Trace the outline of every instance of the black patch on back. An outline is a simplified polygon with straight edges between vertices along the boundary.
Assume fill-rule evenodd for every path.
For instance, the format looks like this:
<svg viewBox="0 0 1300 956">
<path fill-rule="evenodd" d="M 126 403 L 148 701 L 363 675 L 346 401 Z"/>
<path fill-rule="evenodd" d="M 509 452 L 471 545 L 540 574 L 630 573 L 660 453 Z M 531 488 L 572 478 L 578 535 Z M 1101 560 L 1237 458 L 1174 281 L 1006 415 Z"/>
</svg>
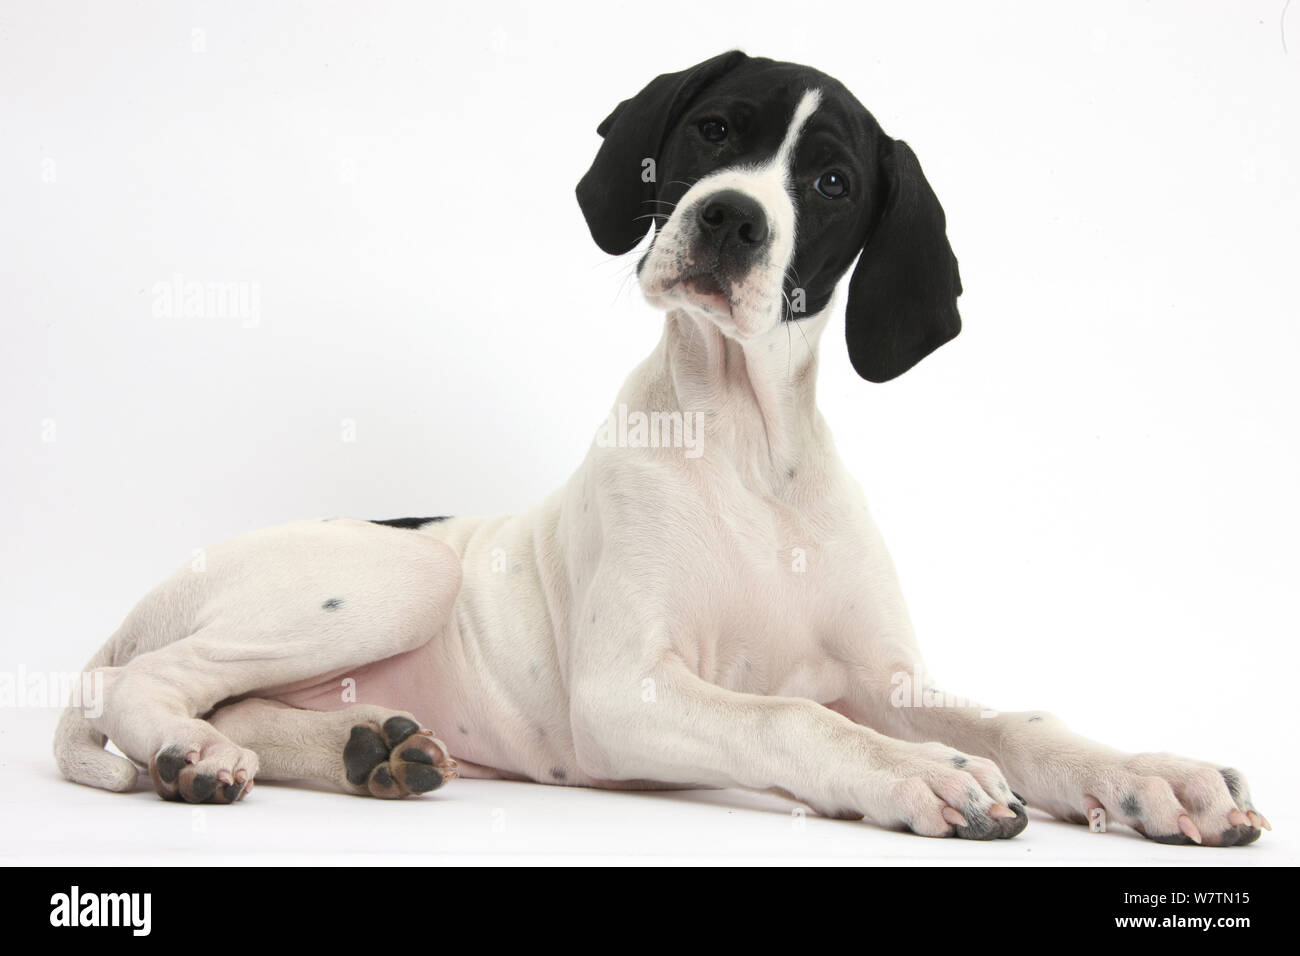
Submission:
<svg viewBox="0 0 1300 956">
<path fill-rule="evenodd" d="M 343 606 L 344 601 L 340 598 L 331 598 L 324 602 L 321 606 L 323 610 L 329 611 L 333 611 Z"/>
<path fill-rule="evenodd" d="M 386 519 L 369 519 L 370 523 L 405 529 L 418 529 L 428 524 L 449 519 L 451 515 L 440 515 L 424 517 L 410 517 Z"/>
</svg>

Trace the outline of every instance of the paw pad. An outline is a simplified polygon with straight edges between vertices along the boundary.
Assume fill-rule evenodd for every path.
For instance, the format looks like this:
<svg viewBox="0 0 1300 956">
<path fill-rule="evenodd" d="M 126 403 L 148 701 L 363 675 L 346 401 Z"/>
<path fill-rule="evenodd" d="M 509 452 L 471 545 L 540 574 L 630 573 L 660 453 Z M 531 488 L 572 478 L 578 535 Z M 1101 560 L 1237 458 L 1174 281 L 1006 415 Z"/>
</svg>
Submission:
<svg viewBox="0 0 1300 956">
<path fill-rule="evenodd" d="M 199 750 L 179 745 L 171 745 L 160 750 L 150 762 L 150 775 L 156 791 L 163 799 L 196 803 L 231 804 L 242 798 L 252 788 L 252 773 L 242 768 L 232 770 L 239 761 L 237 752 L 224 761 L 218 757 L 201 760 Z M 223 768 L 221 764 L 228 764 L 230 768 Z"/>
<path fill-rule="evenodd" d="M 349 782 L 376 797 L 394 799 L 435 790 L 457 776 L 457 766 L 443 743 L 408 717 L 394 716 L 381 726 L 371 723 L 354 725 L 343 754 L 346 776 Z"/>
</svg>

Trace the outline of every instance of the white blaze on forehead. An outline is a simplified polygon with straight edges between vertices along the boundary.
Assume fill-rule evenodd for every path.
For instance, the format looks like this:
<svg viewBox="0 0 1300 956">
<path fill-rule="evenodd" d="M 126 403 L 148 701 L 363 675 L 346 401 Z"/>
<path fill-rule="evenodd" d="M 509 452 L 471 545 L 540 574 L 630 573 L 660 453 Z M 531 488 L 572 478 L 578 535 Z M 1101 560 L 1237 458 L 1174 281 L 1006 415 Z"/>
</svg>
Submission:
<svg viewBox="0 0 1300 956">
<path fill-rule="evenodd" d="M 777 151 L 763 162 L 723 168 L 707 175 L 689 187 L 654 242 L 640 273 L 640 282 L 653 305 L 672 307 L 684 304 L 701 312 L 705 307 L 690 297 L 690 288 L 681 284 L 684 276 L 694 265 L 694 245 L 699 235 L 697 212 L 709 197 L 728 189 L 737 190 L 759 203 L 770 227 L 768 242 L 744 275 L 731 280 L 727 296 L 730 309 L 707 314 L 727 334 L 749 339 L 779 324 L 785 299 L 782 281 L 794 258 L 797 210 L 791 189 L 794 154 L 804 128 L 821 103 L 822 91 L 815 89 L 802 92 Z"/>
<path fill-rule="evenodd" d="M 784 171 L 788 179 L 790 163 L 793 153 L 804 126 L 809 118 L 817 109 L 821 100 L 821 93 L 819 89 L 805 91 L 798 104 L 784 138 L 773 161 L 773 165 Z"/>
</svg>

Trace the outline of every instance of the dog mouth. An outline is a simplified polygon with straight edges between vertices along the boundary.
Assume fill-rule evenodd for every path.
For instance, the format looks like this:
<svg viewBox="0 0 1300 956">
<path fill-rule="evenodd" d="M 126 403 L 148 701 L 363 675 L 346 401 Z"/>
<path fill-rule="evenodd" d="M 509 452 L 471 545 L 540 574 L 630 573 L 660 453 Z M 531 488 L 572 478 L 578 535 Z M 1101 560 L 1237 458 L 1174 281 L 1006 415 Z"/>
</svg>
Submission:
<svg viewBox="0 0 1300 956">
<path fill-rule="evenodd" d="M 669 289 L 678 289 L 691 301 L 710 312 L 729 315 L 732 310 L 732 301 L 726 286 L 710 269 L 681 277 L 671 285 Z"/>
</svg>

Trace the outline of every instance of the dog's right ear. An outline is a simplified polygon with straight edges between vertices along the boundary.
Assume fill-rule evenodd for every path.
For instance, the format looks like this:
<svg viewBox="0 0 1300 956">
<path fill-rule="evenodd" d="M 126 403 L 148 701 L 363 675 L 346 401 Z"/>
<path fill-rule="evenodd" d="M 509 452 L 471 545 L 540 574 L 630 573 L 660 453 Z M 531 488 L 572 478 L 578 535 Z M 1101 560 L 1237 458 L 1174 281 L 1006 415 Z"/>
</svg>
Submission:
<svg viewBox="0 0 1300 956">
<path fill-rule="evenodd" d="M 742 51 L 728 51 L 683 71 L 656 76 L 639 94 L 620 103 L 596 129 L 604 139 L 590 169 L 577 185 L 577 198 L 595 243 L 605 252 L 616 256 L 627 252 L 637 245 L 649 230 L 650 214 L 655 213 L 655 166 L 647 166 L 646 159 L 656 164 L 667 133 L 690 103 L 704 88 L 748 58 Z"/>
</svg>

